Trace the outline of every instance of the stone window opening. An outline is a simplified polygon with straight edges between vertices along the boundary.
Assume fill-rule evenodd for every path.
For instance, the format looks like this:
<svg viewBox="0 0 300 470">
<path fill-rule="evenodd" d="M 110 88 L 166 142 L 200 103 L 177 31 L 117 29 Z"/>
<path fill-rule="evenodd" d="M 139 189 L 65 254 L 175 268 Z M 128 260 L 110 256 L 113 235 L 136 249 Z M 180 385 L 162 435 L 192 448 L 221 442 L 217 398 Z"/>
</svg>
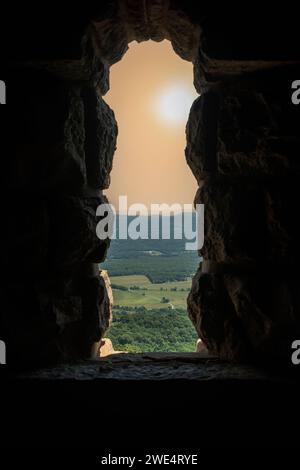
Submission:
<svg viewBox="0 0 300 470">
<path fill-rule="evenodd" d="M 188 313 L 198 333 L 210 352 L 222 359 L 239 361 L 258 358 L 290 361 L 291 345 L 299 331 L 297 295 L 298 272 L 297 268 L 299 231 L 295 223 L 294 202 L 297 198 L 297 186 L 294 180 L 298 173 L 299 135 L 299 108 L 291 101 L 291 85 L 299 75 L 298 54 L 293 45 L 297 42 L 279 34 L 282 11 L 275 22 L 267 21 L 255 11 L 246 12 L 254 22 L 238 21 L 228 12 L 223 16 L 205 14 L 196 2 L 176 0 L 107 0 L 99 5 L 99 10 L 80 11 L 80 21 L 76 22 L 53 11 L 58 28 L 45 28 L 44 23 L 32 21 L 31 26 L 20 24 L 12 38 L 16 56 L 0 78 L 6 85 L 8 105 L 0 108 L 5 115 L 2 137 L 9 150 L 5 163 L 3 186 L 3 219 L 8 221 L 3 232 L 3 264 L 2 307 L 0 324 L 9 362 L 28 364 L 35 362 L 63 361 L 93 357 L 110 324 L 107 281 L 98 268 L 106 257 L 108 246 L 96 237 L 96 208 L 105 201 L 116 143 L 117 126 L 113 113 L 105 102 L 111 66 L 121 60 L 131 42 L 170 40 L 176 54 L 193 64 L 195 90 L 201 95 L 192 106 L 187 127 L 186 159 L 197 181 L 198 188 L 195 200 L 205 205 L 205 239 L 201 254 L 204 261 L 194 277 L 188 300 Z M 266 42 L 266 27 L 272 40 Z M 20 193 L 24 210 L 16 210 L 20 205 Z"/>
<path fill-rule="evenodd" d="M 118 128 L 117 149 L 114 154 L 109 188 L 103 192 L 118 211 L 118 195 L 126 195 L 127 203 L 141 203 L 150 212 L 150 206 L 154 203 L 180 209 L 193 210 L 193 201 L 197 188 L 197 183 L 185 159 L 186 137 L 186 125 L 192 104 L 199 97 L 193 85 L 193 69 L 191 64 L 176 55 L 169 41 L 156 42 L 148 41 L 140 43 L 132 42 L 123 59 L 110 69 L 110 90 L 104 95 L 104 100 L 113 110 Z M 101 344 L 100 352 L 102 356 L 109 350 L 113 351 L 111 339 L 116 350 L 143 352 L 195 351 L 197 338 L 195 330 L 187 316 L 187 297 L 191 287 L 191 278 L 198 268 L 199 260 L 197 252 L 185 251 L 185 240 L 171 240 L 173 248 L 160 237 L 160 242 L 137 240 L 127 241 L 113 240 L 108 251 L 108 258 L 117 251 L 117 258 L 100 263 L 100 268 L 108 271 L 113 293 L 113 323 Z M 166 324 L 173 313 L 174 331 L 181 329 L 176 338 L 177 343 L 172 342 L 172 325 Z M 124 258 L 120 260 L 120 253 L 127 246 L 133 257 L 137 257 L 133 267 L 129 253 L 123 253 Z M 157 249 L 155 258 L 150 259 L 150 248 Z M 125 341 L 131 334 L 132 327 L 132 347 Z M 144 317 L 148 328 L 138 325 Z M 156 333 L 156 342 L 152 344 L 151 332 Z M 170 230 L 173 239 L 173 222 L 172 218 Z M 173 270 L 167 266 L 167 262 L 173 263 Z M 175 258 L 173 250 L 180 250 Z M 147 222 L 150 235 L 150 217 Z M 162 262 L 161 268 L 154 265 Z M 182 234 L 186 230 L 182 225 Z M 144 307 L 147 313 L 141 313 Z"/>
</svg>

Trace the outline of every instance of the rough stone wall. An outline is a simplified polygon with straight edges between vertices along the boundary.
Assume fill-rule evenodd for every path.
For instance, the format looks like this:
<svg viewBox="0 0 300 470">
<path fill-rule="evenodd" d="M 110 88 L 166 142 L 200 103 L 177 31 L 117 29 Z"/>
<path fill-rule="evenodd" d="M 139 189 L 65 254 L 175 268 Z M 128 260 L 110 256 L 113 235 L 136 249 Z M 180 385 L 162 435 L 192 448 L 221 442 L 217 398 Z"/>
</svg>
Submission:
<svg viewBox="0 0 300 470">
<path fill-rule="evenodd" d="M 9 66 L 1 71 L 1 79 L 5 80 L 9 93 L 9 105 L 6 109 L 3 135 L 8 150 L 3 177 L 2 213 L 6 220 L 3 237 L 0 329 L 2 338 L 7 342 L 8 363 L 27 363 L 65 360 L 89 357 L 95 353 L 111 321 L 111 307 L 107 284 L 99 274 L 98 263 L 104 260 L 109 243 L 100 242 L 96 236 L 96 207 L 105 200 L 101 191 L 109 186 L 113 155 L 116 147 L 117 127 L 113 112 L 101 97 L 109 90 L 109 67 L 123 56 L 131 40 L 170 39 L 175 50 L 183 57 L 190 60 L 196 55 L 200 28 L 170 3 L 163 0 L 144 2 L 129 0 L 102 1 L 95 10 L 75 6 L 66 12 L 51 9 L 41 23 L 35 21 L 37 10 L 30 16 L 30 9 L 23 12 L 27 20 L 25 30 L 22 20 L 22 6 L 17 19 L 13 16 L 17 40 L 14 36 L 7 51 Z"/>
<path fill-rule="evenodd" d="M 205 203 L 205 242 L 201 251 L 204 261 L 194 278 L 191 292 L 188 298 L 188 313 L 199 335 L 211 352 L 226 360 L 290 360 L 292 341 L 300 335 L 299 285 L 299 273 L 297 268 L 299 257 L 299 231 L 296 210 L 299 194 L 299 166 L 298 157 L 300 149 L 299 130 L 299 108 L 291 102 L 291 84 L 300 73 L 300 68 L 292 49 L 276 50 L 276 42 L 265 52 L 255 41 L 243 50 L 240 42 L 227 49 L 226 44 L 215 44 L 209 34 L 202 30 L 202 39 L 195 65 L 195 84 L 203 94 L 193 103 L 187 127 L 186 158 L 200 186 L 194 203 Z M 241 39 L 246 35 L 238 27 L 231 29 L 230 37 L 237 30 L 236 40 Z M 222 27 L 218 35 L 222 37 Z"/>
<path fill-rule="evenodd" d="M 8 363 L 26 364 L 91 357 L 96 354 L 100 340 L 108 329 L 111 319 L 111 308 L 106 281 L 99 272 L 98 263 L 104 260 L 109 242 L 101 242 L 96 235 L 96 210 L 99 204 L 107 201 L 101 191 L 109 185 L 109 174 L 116 145 L 117 127 L 113 112 L 102 99 L 99 83 L 106 80 L 102 68 L 97 66 L 97 72 L 71 75 L 69 63 L 27 63 L 23 66 L 11 67 L 5 78 L 10 92 L 10 98 L 5 117 L 6 136 L 9 153 L 6 163 L 7 169 L 3 179 L 1 207 L 3 218 L 6 222 L 2 233 L 1 336 L 7 343 Z"/>
<path fill-rule="evenodd" d="M 234 13 L 221 11 L 219 5 L 212 13 L 193 0 L 104 0 L 94 8 L 75 4 L 65 12 L 52 6 L 46 12 L 20 5 L 6 21 L 14 26 L 5 50 L 11 66 L 0 69 L 1 77 L 7 84 L 7 107 L 1 110 L 1 137 L 7 150 L 1 175 L 2 252 L 0 329 L 11 361 L 45 361 L 89 357 L 94 353 L 110 322 L 110 311 L 106 283 L 99 274 L 97 264 L 104 259 L 108 245 L 96 239 L 96 206 L 105 199 L 101 191 L 108 187 L 117 134 L 117 126 L 112 112 L 102 98 L 109 88 L 109 67 L 124 56 L 130 41 L 170 39 L 176 53 L 194 63 L 194 84 L 201 96 L 193 105 L 187 128 L 186 158 L 199 184 L 196 201 L 205 203 L 205 243 L 202 252 L 205 261 L 194 279 L 188 302 L 189 315 L 203 341 L 212 352 L 225 359 L 236 360 L 256 357 L 282 357 L 290 348 L 290 341 L 299 335 L 298 270 L 299 251 L 296 206 L 298 195 L 299 111 L 290 101 L 290 83 L 299 77 L 296 16 L 273 5 L 272 15 L 236 7 Z"/>
</svg>

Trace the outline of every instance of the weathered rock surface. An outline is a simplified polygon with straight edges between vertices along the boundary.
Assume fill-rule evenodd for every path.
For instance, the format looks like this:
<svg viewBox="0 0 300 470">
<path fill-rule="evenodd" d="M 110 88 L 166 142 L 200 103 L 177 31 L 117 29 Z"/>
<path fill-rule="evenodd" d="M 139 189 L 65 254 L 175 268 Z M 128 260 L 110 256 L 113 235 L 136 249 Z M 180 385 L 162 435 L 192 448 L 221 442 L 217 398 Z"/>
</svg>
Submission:
<svg viewBox="0 0 300 470">
<path fill-rule="evenodd" d="M 193 104 L 187 126 L 187 144 L 186 153 L 187 161 L 198 181 L 212 174 L 224 175 L 229 178 L 238 177 L 249 177 L 258 178 L 290 176 L 295 172 L 299 173 L 298 161 L 295 157 L 299 144 L 298 133 L 299 127 L 297 123 L 299 118 L 298 109 L 291 102 L 290 91 L 294 76 L 299 73 L 299 66 L 280 66 L 267 71 L 261 71 L 240 77 L 236 76 L 222 84 L 215 85 L 202 94 Z"/>
<path fill-rule="evenodd" d="M 45 368 L 24 374 L 19 378 L 24 379 L 28 378 L 40 381 L 55 380 L 97 381 L 112 380 L 121 382 L 126 381 L 143 381 L 150 383 L 150 381 L 170 381 L 178 384 L 178 380 L 184 380 L 190 383 L 215 381 L 222 382 L 237 380 L 246 384 L 257 381 L 262 384 L 265 380 L 276 385 L 281 374 L 275 374 L 271 375 L 250 365 L 226 364 L 213 357 L 201 359 L 198 353 L 139 353 L 129 354 L 115 354 L 110 356 L 77 363 L 63 364 L 53 368 Z"/>
<path fill-rule="evenodd" d="M 200 26 L 195 22 L 191 21 L 190 17 L 185 12 L 184 5 L 175 5 L 164 0 L 154 0 L 150 2 L 142 3 L 136 0 L 115 1 L 108 15 L 100 18 L 96 16 L 92 23 L 89 33 L 92 37 L 100 56 L 104 58 L 110 65 L 122 59 L 128 47 L 128 43 L 136 39 L 139 42 L 151 39 L 155 41 L 160 41 L 164 39 L 170 40 L 175 51 L 178 54 L 184 59 L 189 60 L 196 59 L 200 35 Z"/>
<path fill-rule="evenodd" d="M 103 338 L 100 343 L 98 354 L 101 358 L 113 355 L 114 354 L 128 354 L 125 352 L 121 351 L 117 351 L 115 350 L 111 340 L 108 338 Z"/>
<path fill-rule="evenodd" d="M 103 203 L 107 203 L 106 197 L 74 197 L 68 196 L 54 199 L 49 202 L 49 212 L 52 224 L 52 231 L 53 241 L 50 246 L 50 253 L 51 257 L 50 262 L 54 269 L 67 269 L 79 263 L 87 261 L 98 263 L 104 260 L 109 243 L 109 239 L 101 240 L 96 236 L 96 227 L 99 219 L 96 215 L 96 211 L 98 206 Z"/>
<path fill-rule="evenodd" d="M 259 260 L 265 259 L 267 255 L 267 231 L 266 216 L 264 208 L 264 193 L 262 184 L 252 181 L 229 180 L 220 178 L 221 179 L 208 179 L 203 182 L 196 195 L 195 202 L 204 204 L 205 209 L 204 216 L 205 220 L 204 227 L 205 234 L 204 239 L 204 245 L 201 252 L 205 259 L 217 262 L 239 264 L 252 264 Z"/>
<path fill-rule="evenodd" d="M 103 285 L 104 295 L 103 300 L 100 305 L 100 316 L 102 320 L 102 327 L 101 336 L 102 338 L 111 325 L 112 321 L 113 294 L 111 285 L 110 280 L 108 274 L 106 270 L 101 270 L 99 274 L 101 279 L 102 287 Z"/>
<path fill-rule="evenodd" d="M 238 361 L 256 358 L 290 362 L 291 345 L 295 337 L 300 335 L 300 323 L 298 315 L 299 307 L 296 292 L 298 285 L 297 281 L 286 281 L 271 275 L 267 277 L 260 273 L 255 276 L 251 275 L 222 274 L 204 273 L 199 270 L 193 280 L 191 293 L 188 298 L 188 305 L 189 315 L 199 335 L 208 348 L 209 352 L 218 355 L 221 359 Z"/>
<path fill-rule="evenodd" d="M 204 177 L 215 173 L 217 168 L 217 144 L 218 118 L 217 114 L 218 110 L 218 96 L 214 91 L 210 91 L 203 94 L 193 103 L 186 128 L 187 144 L 185 151 L 187 162 L 191 169 L 199 184 Z"/>
<path fill-rule="evenodd" d="M 291 103 L 291 84 L 299 71 L 299 65 L 286 62 L 275 62 L 276 54 L 262 56 L 258 52 L 256 61 L 251 60 L 252 53 L 235 50 L 237 55 L 230 62 L 220 44 L 208 43 L 205 38 L 205 24 L 202 39 L 194 70 L 196 87 L 206 90 L 192 107 L 187 127 L 186 158 L 200 186 L 194 202 L 205 204 L 205 241 L 201 253 L 204 258 L 203 269 L 196 274 L 188 303 L 189 314 L 200 336 L 210 351 L 226 359 L 241 360 L 254 357 L 290 360 L 290 345 L 299 332 L 298 300 L 293 291 L 300 281 L 297 266 L 299 259 L 298 241 L 299 232 L 293 212 L 294 200 L 298 192 L 296 180 L 299 171 L 298 162 L 295 158 L 299 151 L 299 109 Z"/>
<path fill-rule="evenodd" d="M 193 280 L 192 289 L 188 297 L 188 308 L 189 316 L 195 327 L 201 339 L 207 347 L 209 352 L 216 355 L 222 359 L 231 360 L 241 359 L 245 360 L 247 356 L 247 348 L 246 339 L 227 292 L 222 279 L 219 275 L 211 274 L 205 274 L 198 271 Z"/>
<path fill-rule="evenodd" d="M 99 350 L 99 356 L 101 357 L 105 357 L 115 353 L 115 351 L 112 343 L 110 339 L 108 338 L 103 338 L 100 343 Z"/>
<path fill-rule="evenodd" d="M 36 282 L 33 287 L 29 281 L 27 283 L 21 282 L 16 285 L 6 286 L 2 294 L 2 333 L 7 340 L 9 362 L 27 365 L 31 364 L 48 363 L 63 360 L 71 360 L 90 357 L 95 354 L 95 347 L 107 330 L 111 322 L 111 306 L 105 280 L 98 275 L 85 276 L 83 267 L 80 279 L 58 277 L 54 280 Z M 28 314 L 29 306 L 31 309 Z"/>
<path fill-rule="evenodd" d="M 43 192 L 52 191 L 66 192 L 71 191 L 79 191 L 86 183 L 86 171 L 84 145 L 85 139 L 84 116 L 84 107 L 79 86 L 75 84 L 69 84 L 53 77 L 46 72 L 36 71 L 27 67 L 23 70 L 16 67 L 9 81 L 11 93 L 10 106 L 7 112 L 5 127 L 8 133 L 7 137 L 10 151 L 14 157 L 13 170 L 8 175 L 7 185 L 26 191 L 39 190 Z M 13 139 L 11 134 L 14 128 L 18 138 Z M 19 87 L 21 79 L 23 86 Z"/>
<path fill-rule="evenodd" d="M 201 339 L 200 338 L 197 340 L 196 347 L 196 352 L 201 354 L 199 355 L 202 357 L 208 357 L 209 355 L 207 347 L 205 345 Z"/>
<path fill-rule="evenodd" d="M 83 91 L 85 115 L 85 158 L 87 170 L 87 177 L 88 183 L 92 188 L 99 189 L 105 189 L 109 187 L 110 181 L 110 173 L 112 168 L 113 156 L 116 148 L 117 132 L 118 134 L 117 124 L 112 110 L 98 94 L 96 90 L 92 88 L 87 88 Z"/>
</svg>

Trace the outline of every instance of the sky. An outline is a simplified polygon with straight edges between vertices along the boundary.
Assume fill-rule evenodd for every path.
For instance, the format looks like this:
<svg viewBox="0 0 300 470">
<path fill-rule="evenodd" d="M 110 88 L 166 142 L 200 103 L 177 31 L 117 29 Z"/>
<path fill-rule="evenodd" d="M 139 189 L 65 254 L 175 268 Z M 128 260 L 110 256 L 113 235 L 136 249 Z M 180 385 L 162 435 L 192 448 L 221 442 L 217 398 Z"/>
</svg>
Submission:
<svg viewBox="0 0 300 470">
<path fill-rule="evenodd" d="M 193 72 L 191 63 L 183 60 L 175 54 L 169 41 L 165 40 L 159 43 L 149 41 L 139 44 L 135 42 L 130 43 L 129 49 L 121 61 L 110 68 L 110 89 L 104 99 L 114 111 L 119 130 L 116 153 L 114 157 L 110 188 L 105 193 L 118 210 L 118 195 L 127 195 L 128 204 L 141 203 L 150 208 L 150 204 L 173 203 L 192 204 L 197 188 L 196 181 L 185 161 L 184 149 L 186 145 L 185 134 L 185 127 L 191 105 L 198 96 L 193 86 Z"/>
</svg>

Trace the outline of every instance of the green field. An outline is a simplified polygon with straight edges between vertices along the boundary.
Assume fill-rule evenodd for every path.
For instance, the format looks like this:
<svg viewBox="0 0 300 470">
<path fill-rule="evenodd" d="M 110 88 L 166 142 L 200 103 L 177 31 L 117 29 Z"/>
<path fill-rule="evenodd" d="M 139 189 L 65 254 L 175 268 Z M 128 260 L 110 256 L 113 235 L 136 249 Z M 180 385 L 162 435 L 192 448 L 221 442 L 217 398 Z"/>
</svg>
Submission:
<svg viewBox="0 0 300 470">
<path fill-rule="evenodd" d="M 149 279 L 143 275 L 129 275 L 127 276 L 111 276 L 110 278 L 113 290 L 114 304 L 116 306 L 122 307 L 129 306 L 143 306 L 147 309 L 157 309 L 169 307 L 170 309 L 179 308 L 186 308 L 186 300 L 191 284 L 191 280 L 166 282 L 157 284 L 151 283 Z"/>
<path fill-rule="evenodd" d="M 113 318 L 113 324 L 109 332 L 108 337 L 112 340 L 115 350 L 134 352 L 190 352 L 195 351 L 197 336 L 196 332 L 188 317 L 185 309 L 178 309 L 172 310 L 168 308 L 162 309 L 146 309 L 143 307 L 127 307 L 114 309 Z"/>
<path fill-rule="evenodd" d="M 110 276 L 114 300 L 112 326 L 108 334 L 116 350 L 135 352 L 150 352 L 157 351 L 172 352 L 179 351 L 186 352 L 195 350 L 197 335 L 193 326 L 188 317 L 186 309 L 186 299 L 191 286 L 191 279 L 183 281 L 172 281 L 154 284 L 144 275 L 127 275 L 123 276 Z"/>
</svg>

